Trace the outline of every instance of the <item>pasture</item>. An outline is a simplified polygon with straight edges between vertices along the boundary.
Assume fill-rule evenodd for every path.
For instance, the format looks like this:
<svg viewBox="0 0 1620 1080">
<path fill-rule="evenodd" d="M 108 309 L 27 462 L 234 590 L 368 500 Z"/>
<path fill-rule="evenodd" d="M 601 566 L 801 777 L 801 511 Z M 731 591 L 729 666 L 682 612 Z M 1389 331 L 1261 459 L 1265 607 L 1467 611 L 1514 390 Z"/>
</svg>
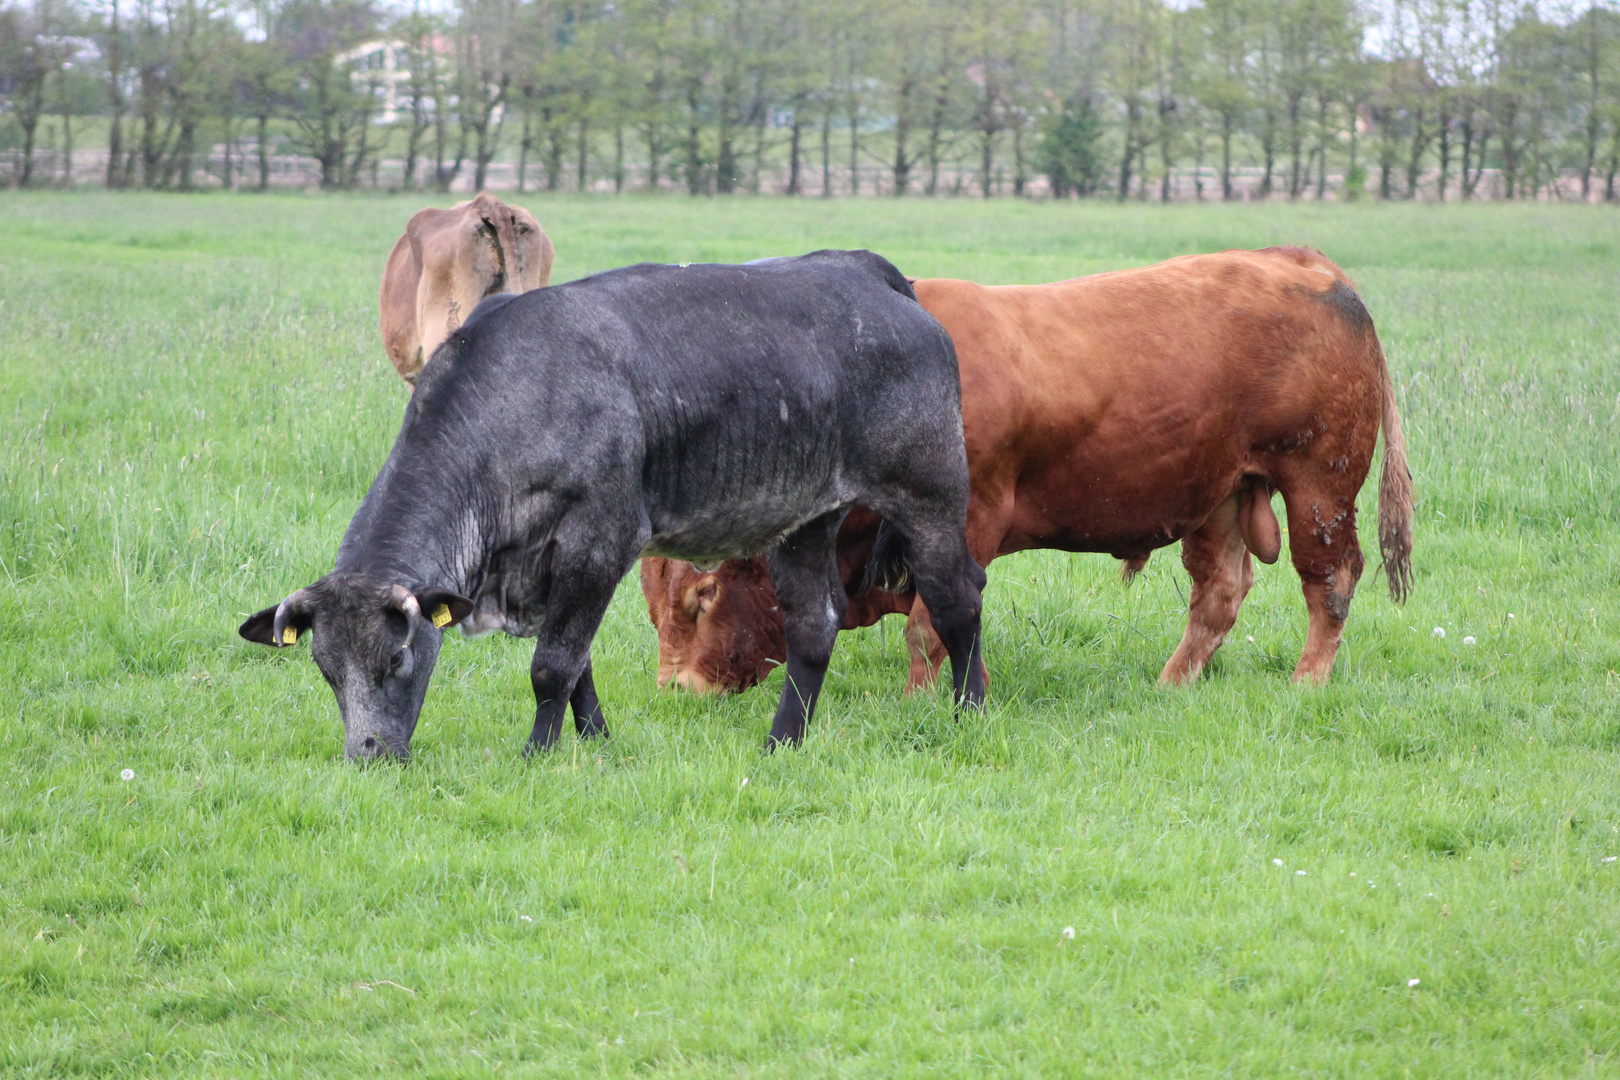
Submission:
<svg viewBox="0 0 1620 1080">
<path fill-rule="evenodd" d="M 1552 1076 L 1620 1073 L 1620 559 L 1615 545 L 1620 353 L 1620 216 L 1586 207 L 1028 205 L 1020 202 L 527 198 L 557 246 L 556 282 L 632 261 L 738 260 L 828 246 L 871 246 L 913 275 L 1045 281 L 1229 246 L 1308 243 L 1340 262 L 1365 295 L 1398 384 L 1418 496 L 1415 597 L 1397 609 L 1375 569 L 1374 484 L 1362 491 L 1362 538 L 1369 560 L 1331 686 L 1290 686 L 1306 626 L 1288 557 L 1263 568 L 1229 644 L 1189 692 L 1153 685 L 1184 621 L 1186 576 L 1170 548 L 1128 589 L 1106 556 L 1022 555 L 991 566 L 986 625 L 992 700 L 986 716 L 954 720 L 945 697 L 905 699 L 900 621 L 841 636 L 818 717 L 802 750 L 761 754 L 780 674 L 762 690 L 719 702 L 657 692 L 655 640 L 633 577 L 622 584 L 593 656 L 613 739 L 520 760 L 532 716 L 525 641 L 448 637 L 407 767 L 346 764 L 336 706 L 303 645 L 277 654 L 236 638 L 239 620 L 329 570 L 339 537 L 392 440 L 406 396 L 377 339 L 375 297 L 384 257 L 419 199 L 3 195 L 0 215 L 0 1076 L 1218 1076 Z"/>
</svg>

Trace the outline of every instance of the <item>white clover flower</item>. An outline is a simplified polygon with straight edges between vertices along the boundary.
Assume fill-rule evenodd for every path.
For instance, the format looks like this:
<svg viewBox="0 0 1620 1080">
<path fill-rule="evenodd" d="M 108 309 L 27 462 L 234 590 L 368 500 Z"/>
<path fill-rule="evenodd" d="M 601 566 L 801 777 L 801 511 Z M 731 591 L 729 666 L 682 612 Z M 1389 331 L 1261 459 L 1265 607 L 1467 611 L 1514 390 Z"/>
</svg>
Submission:
<svg viewBox="0 0 1620 1080">
<path fill-rule="evenodd" d="M 1076 935 L 1075 927 L 1071 926 L 1065 926 L 1062 931 L 1062 937 L 1066 939 L 1074 939 Z"/>
<path fill-rule="evenodd" d="M 1254 643 L 1255 639 L 1253 635 L 1247 635 L 1246 639 L 1248 643 Z"/>
<path fill-rule="evenodd" d="M 1514 613 L 1511 612 L 1507 614 L 1507 619 L 1510 620 L 1516 619 Z"/>
<path fill-rule="evenodd" d="M 1444 628 L 1436 625 L 1431 632 L 1431 636 L 1436 639 L 1443 640 L 1446 636 L 1446 632 Z"/>
<path fill-rule="evenodd" d="M 127 782 L 133 780 L 135 775 L 134 771 L 130 768 L 126 768 L 121 771 L 120 776 L 122 780 Z"/>
<path fill-rule="evenodd" d="M 1285 865 L 1283 859 L 1279 858 L 1273 858 L 1271 861 L 1274 866 L 1281 867 Z"/>
<path fill-rule="evenodd" d="M 1476 638 L 1473 636 L 1464 636 L 1462 643 L 1466 646 L 1472 646 L 1476 644 Z"/>
</svg>

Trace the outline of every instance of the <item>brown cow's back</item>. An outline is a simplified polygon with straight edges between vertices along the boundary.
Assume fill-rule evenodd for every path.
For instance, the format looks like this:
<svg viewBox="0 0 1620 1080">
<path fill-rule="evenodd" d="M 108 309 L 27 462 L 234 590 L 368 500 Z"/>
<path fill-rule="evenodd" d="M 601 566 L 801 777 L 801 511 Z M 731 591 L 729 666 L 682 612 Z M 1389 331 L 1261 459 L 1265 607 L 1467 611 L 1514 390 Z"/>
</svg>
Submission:
<svg viewBox="0 0 1620 1080">
<path fill-rule="evenodd" d="M 1122 559 L 1141 557 L 1195 529 L 1247 474 L 1278 486 L 1293 450 L 1322 437 L 1336 442 L 1358 487 L 1368 466 L 1379 418 L 1381 356 L 1346 326 L 1345 302 L 1361 307 L 1338 269 L 1321 256 L 1288 249 L 1183 257 L 1149 268 L 1121 271 L 1042 286 L 984 286 L 944 278 L 916 281 L 917 297 L 952 333 L 962 369 L 965 426 L 976 502 L 1018 496 L 1011 514 L 989 557 L 1034 548 L 1108 552 Z M 1325 414 L 1335 418 L 1332 434 L 1320 431 Z"/>
<path fill-rule="evenodd" d="M 521 207 L 510 206 L 484 191 L 474 198 L 448 209 L 427 208 L 415 214 L 389 256 L 378 297 L 385 350 L 402 378 L 412 384 L 428 358 L 486 296 L 504 292 L 523 292 L 549 284 L 554 247 L 534 217 Z"/>
</svg>

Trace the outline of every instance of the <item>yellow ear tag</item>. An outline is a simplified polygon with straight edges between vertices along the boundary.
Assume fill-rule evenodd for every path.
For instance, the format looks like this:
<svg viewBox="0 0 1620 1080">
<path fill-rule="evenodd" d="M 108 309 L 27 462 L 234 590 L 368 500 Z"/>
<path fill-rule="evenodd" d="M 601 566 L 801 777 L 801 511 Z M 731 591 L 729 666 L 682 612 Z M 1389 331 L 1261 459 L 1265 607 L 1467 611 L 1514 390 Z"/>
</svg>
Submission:
<svg viewBox="0 0 1620 1080">
<path fill-rule="evenodd" d="M 289 646 L 295 644 L 297 639 L 297 629 L 291 625 L 284 627 L 282 637 L 283 644 Z"/>
<path fill-rule="evenodd" d="M 449 624 L 452 620 L 452 615 L 447 604 L 442 603 L 433 610 L 431 617 L 431 621 L 434 626 L 438 628 L 442 628 Z"/>
</svg>

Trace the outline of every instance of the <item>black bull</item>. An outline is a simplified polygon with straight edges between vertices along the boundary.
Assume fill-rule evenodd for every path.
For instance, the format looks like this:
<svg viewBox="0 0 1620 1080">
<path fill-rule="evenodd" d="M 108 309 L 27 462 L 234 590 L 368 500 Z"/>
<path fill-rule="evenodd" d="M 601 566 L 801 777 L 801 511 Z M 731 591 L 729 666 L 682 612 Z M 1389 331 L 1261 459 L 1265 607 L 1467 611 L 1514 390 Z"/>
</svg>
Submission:
<svg viewBox="0 0 1620 1080">
<path fill-rule="evenodd" d="M 968 493 L 957 365 L 951 341 L 892 264 L 868 252 L 827 252 L 751 265 L 634 266 L 519 296 L 491 298 L 437 351 L 418 384 L 394 447 L 342 540 L 334 572 L 246 620 L 239 632 L 247 639 L 281 647 L 310 632 L 314 659 L 338 698 L 350 757 L 406 756 L 445 627 L 460 623 L 465 634 L 491 629 L 538 638 L 530 672 L 537 708 L 528 750 L 552 746 L 569 703 L 581 736 L 607 731 L 591 678 L 589 648 L 617 584 L 643 554 L 709 562 L 767 552 L 784 615 L 788 676 L 767 745 L 799 741 L 814 710 L 847 601 L 833 544 L 842 516 L 858 501 L 898 531 L 904 560 L 949 652 L 958 703 L 983 701 L 979 633 L 983 572 L 968 553 L 963 532 Z"/>
</svg>

